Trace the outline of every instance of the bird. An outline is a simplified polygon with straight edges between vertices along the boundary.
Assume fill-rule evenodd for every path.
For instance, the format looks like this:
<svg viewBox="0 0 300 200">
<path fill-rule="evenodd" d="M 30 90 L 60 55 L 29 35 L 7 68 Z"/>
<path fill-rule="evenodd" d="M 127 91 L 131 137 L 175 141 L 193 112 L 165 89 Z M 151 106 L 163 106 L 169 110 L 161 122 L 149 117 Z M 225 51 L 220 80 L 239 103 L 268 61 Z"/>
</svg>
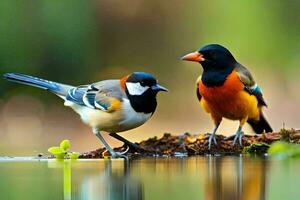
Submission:
<svg viewBox="0 0 300 200">
<path fill-rule="evenodd" d="M 232 120 L 239 120 L 239 126 L 235 134 L 226 138 L 227 140 L 233 138 L 233 146 L 236 142 L 238 140 L 241 147 L 243 146 L 242 141 L 243 133 L 242 129 L 246 121 L 252 127 L 255 133 L 259 134 L 265 132 L 272 132 L 273 130 L 263 114 L 262 108 L 267 105 L 263 97 L 262 90 L 256 82 L 248 69 L 237 61 L 229 50 L 223 46 L 218 44 L 208 44 L 194 52 L 184 55 L 181 59 L 185 61 L 191 61 L 201 63 L 203 70 L 202 74 L 197 80 L 197 86 L 196 93 L 201 106 L 206 112 L 210 114 L 214 125 L 213 132 L 209 135 L 208 145 L 209 151 L 211 148 L 212 140 L 216 146 L 217 142 L 215 134 L 223 118 L 226 118 Z"/>
<path fill-rule="evenodd" d="M 6 80 L 24 84 L 47 90 L 53 93 L 64 100 L 64 105 L 69 107 L 79 114 L 83 122 L 91 127 L 93 132 L 113 158 L 129 158 L 124 154 L 127 152 L 115 152 L 111 146 L 104 139 L 102 131 L 109 133 L 109 135 L 123 142 L 129 147 L 140 149 L 138 145 L 129 141 L 116 133 L 129 130 L 140 126 L 149 120 L 155 111 L 157 106 L 156 95 L 161 91 L 168 91 L 168 89 L 158 84 L 157 79 L 151 74 L 143 72 L 134 72 L 129 75 L 125 76 L 121 79 L 105 80 L 90 84 L 77 86 L 74 86 L 46 80 L 40 78 L 18 73 L 7 73 L 3 75 Z"/>
</svg>

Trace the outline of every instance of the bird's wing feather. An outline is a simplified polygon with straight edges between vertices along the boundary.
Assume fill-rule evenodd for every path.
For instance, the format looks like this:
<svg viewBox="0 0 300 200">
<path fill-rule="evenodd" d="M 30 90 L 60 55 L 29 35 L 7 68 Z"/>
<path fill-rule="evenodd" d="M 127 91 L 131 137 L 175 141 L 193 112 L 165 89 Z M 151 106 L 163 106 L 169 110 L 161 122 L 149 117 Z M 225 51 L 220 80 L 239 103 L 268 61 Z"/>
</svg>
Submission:
<svg viewBox="0 0 300 200">
<path fill-rule="evenodd" d="M 199 84 L 201 80 L 201 76 L 199 76 L 196 82 L 197 86 L 196 89 L 196 94 L 199 101 L 201 101 L 202 96 L 199 90 Z"/>
<path fill-rule="evenodd" d="M 125 96 L 125 94 L 122 90 L 121 88 L 118 80 L 106 80 L 108 81 L 103 81 L 99 82 L 89 85 L 85 85 L 70 89 L 66 98 L 66 100 L 70 101 L 77 104 L 89 107 L 93 109 L 97 109 L 108 112 L 112 112 L 119 108 L 121 105 L 122 100 Z"/>
<path fill-rule="evenodd" d="M 88 85 L 84 85 L 76 87 L 70 89 L 69 91 L 68 89 L 68 94 L 66 96 L 66 100 L 81 105 L 85 105 L 85 103 L 84 103 L 82 98 L 83 96 L 87 91 Z"/>
<path fill-rule="evenodd" d="M 250 94 L 255 96 L 257 98 L 259 105 L 267 106 L 263 97 L 263 94 L 260 88 L 257 83 L 255 83 L 254 79 L 249 70 L 245 67 L 240 64 L 238 64 L 235 68 L 236 71 L 241 81 L 244 85 L 244 89 Z"/>
</svg>

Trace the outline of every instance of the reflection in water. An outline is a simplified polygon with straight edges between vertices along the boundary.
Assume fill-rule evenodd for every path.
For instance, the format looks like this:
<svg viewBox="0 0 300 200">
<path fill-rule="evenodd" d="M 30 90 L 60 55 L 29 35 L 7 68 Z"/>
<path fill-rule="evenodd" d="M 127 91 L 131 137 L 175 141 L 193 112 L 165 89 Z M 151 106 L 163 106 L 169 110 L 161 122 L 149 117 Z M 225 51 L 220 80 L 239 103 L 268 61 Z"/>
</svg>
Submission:
<svg viewBox="0 0 300 200">
<path fill-rule="evenodd" d="M 116 200 L 120 199 L 129 200 L 139 200 L 144 199 L 143 182 L 148 186 L 145 188 L 148 199 L 158 198 L 162 196 L 168 197 L 173 196 L 172 199 L 187 196 L 191 199 L 195 199 L 203 197 L 207 200 L 234 199 L 241 199 L 245 200 L 250 199 L 266 199 L 266 193 L 265 189 L 266 179 L 267 159 L 251 159 L 251 161 L 242 157 L 199 157 L 201 158 L 177 159 L 155 159 L 135 160 L 128 162 L 120 160 L 116 161 L 106 160 L 99 163 L 99 170 L 93 170 L 84 174 L 82 170 L 89 166 L 93 162 L 79 162 L 67 160 L 63 161 L 54 161 L 60 164 L 63 162 L 64 179 L 64 200 L 75 199 L 99 199 Z M 73 174 L 74 180 L 72 183 L 74 189 L 71 190 L 71 164 L 73 164 Z M 203 189 L 192 192 L 194 186 L 203 185 Z M 163 189 L 157 189 L 159 196 L 151 193 L 155 190 L 155 185 L 159 186 Z M 197 178 L 202 178 L 202 181 L 198 182 Z M 177 191 L 181 191 L 182 194 L 177 195 Z M 165 193 L 164 189 L 172 193 Z M 71 191 L 73 192 L 71 197 Z"/>
<path fill-rule="evenodd" d="M 205 199 L 210 200 L 228 199 L 229 200 L 233 199 L 250 200 L 254 199 L 258 200 L 262 200 L 266 199 L 266 190 L 265 192 L 266 179 L 267 159 L 254 159 L 250 162 L 246 160 L 242 157 L 234 157 L 236 158 L 228 157 L 209 157 L 207 164 L 208 172 L 206 177 L 205 192 Z M 231 161 L 235 160 L 235 162 Z"/>
<path fill-rule="evenodd" d="M 81 199 L 99 199 L 116 200 L 120 199 L 129 200 L 139 200 L 143 199 L 142 182 L 136 179 L 130 177 L 130 163 L 124 161 L 119 161 L 115 162 L 110 160 L 106 160 L 104 164 L 104 170 L 99 173 L 93 174 L 93 173 L 89 175 L 84 177 L 80 183 L 80 187 Z"/>
<path fill-rule="evenodd" d="M 64 179 L 63 178 L 64 185 L 63 183 L 64 189 L 64 200 L 71 200 L 71 188 L 72 184 L 71 175 L 71 161 L 73 160 L 62 160 L 63 162 L 64 167 L 63 168 L 63 173 Z"/>
<path fill-rule="evenodd" d="M 102 164 L 97 162 L 101 170 L 93 170 L 93 167 L 97 167 L 94 162 L 85 162 L 79 163 L 75 160 L 53 160 L 48 162 L 48 168 L 55 168 L 63 170 L 63 178 L 62 176 L 63 184 L 64 200 L 78 199 L 99 199 L 116 200 L 120 199 L 129 200 L 143 200 L 142 182 L 135 179 L 130 176 L 130 164 L 129 162 L 105 160 Z M 91 173 L 88 173 L 82 176 L 82 171 L 85 165 L 88 169 L 92 169 Z M 72 174 L 75 181 L 72 182 Z M 92 164 L 91 167 L 87 165 Z"/>
<path fill-rule="evenodd" d="M 300 161 L 289 162 L 285 161 L 277 162 L 262 158 L 238 157 L 199 157 L 185 158 L 149 158 L 129 161 L 117 160 L 60 160 L 47 160 L 39 162 L 37 160 L 23 161 L 0 161 L 0 199 L 17 199 L 70 200 L 117 200 L 121 199 L 130 200 L 163 200 L 167 199 L 178 200 L 186 199 L 191 200 L 233 200 L 237 199 L 248 200 L 279 199 L 279 195 L 284 192 L 287 199 L 294 199 L 300 195 L 297 185 L 300 176 L 298 172 Z M 281 185 L 284 180 L 285 184 Z"/>
</svg>

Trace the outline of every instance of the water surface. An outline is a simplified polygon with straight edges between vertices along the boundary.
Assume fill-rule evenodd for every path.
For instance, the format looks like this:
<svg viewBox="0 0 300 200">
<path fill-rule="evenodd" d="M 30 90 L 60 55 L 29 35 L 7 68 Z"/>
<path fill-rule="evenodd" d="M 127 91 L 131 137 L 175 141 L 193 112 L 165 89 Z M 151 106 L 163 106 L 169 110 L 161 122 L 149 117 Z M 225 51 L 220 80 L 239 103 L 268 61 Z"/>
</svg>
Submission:
<svg viewBox="0 0 300 200">
<path fill-rule="evenodd" d="M 47 200 L 74 199 L 83 200 L 87 199 L 98 200 L 117 200 L 121 199 L 132 200 L 137 200 L 141 199 L 152 200 L 168 199 L 177 200 L 185 199 L 190 200 L 245 199 L 268 199 L 273 200 L 280 199 L 300 199 L 300 193 L 299 185 L 300 179 L 300 160 L 271 160 L 266 158 L 240 157 L 192 157 L 188 158 L 148 158 L 128 161 L 118 160 L 79 160 L 75 161 L 65 160 L 43 160 L 20 158 L 0 158 L 0 199 L 7 200 L 13 199 Z"/>
</svg>

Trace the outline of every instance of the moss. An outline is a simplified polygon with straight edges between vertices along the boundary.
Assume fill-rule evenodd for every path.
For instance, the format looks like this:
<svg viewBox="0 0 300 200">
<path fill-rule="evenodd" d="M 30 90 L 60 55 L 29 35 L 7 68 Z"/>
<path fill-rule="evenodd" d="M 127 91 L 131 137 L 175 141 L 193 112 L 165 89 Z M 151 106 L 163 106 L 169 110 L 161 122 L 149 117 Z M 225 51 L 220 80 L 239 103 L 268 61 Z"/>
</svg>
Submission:
<svg viewBox="0 0 300 200">
<path fill-rule="evenodd" d="M 292 135 L 296 133 L 296 130 L 294 129 L 287 130 L 287 129 L 282 128 L 279 133 L 280 133 L 281 137 L 282 142 L 283 141 L 290 142 L 290 140 L 292 137 Z"/>
<path fill-rule="evenodd" d="M 259 144 L 252 144 L 249 146 L 244 147 L 243 151 L 241 152 L 245 153 L 252 154 L 262 155 L 266 153 L 267 153 L 267 152 L 270 147 L 271 146 L 265 143 L 261 143 Z"/>
</svg>

